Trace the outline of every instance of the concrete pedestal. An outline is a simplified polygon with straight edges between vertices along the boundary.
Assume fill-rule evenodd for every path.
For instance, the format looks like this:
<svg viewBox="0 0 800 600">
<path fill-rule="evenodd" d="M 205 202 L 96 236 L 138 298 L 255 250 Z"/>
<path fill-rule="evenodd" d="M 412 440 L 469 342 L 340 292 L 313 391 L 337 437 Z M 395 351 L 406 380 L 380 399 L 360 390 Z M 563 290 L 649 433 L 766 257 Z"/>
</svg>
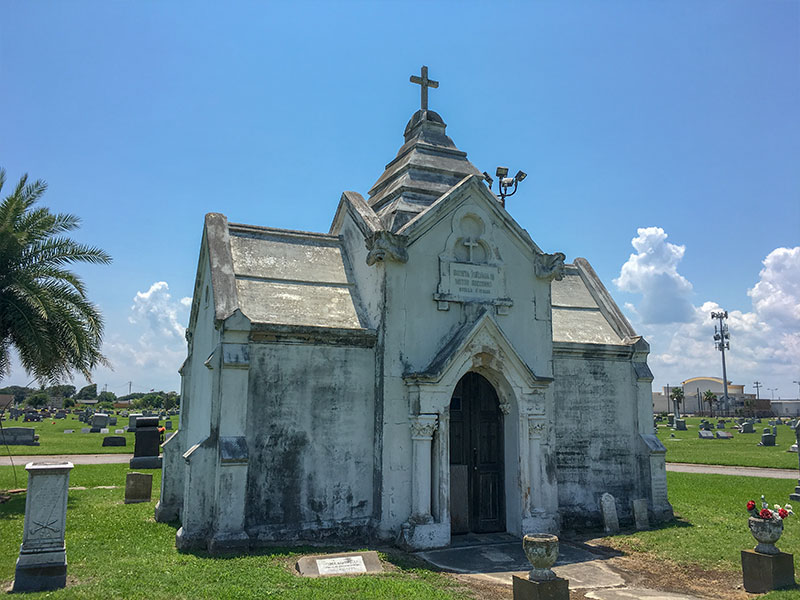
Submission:
<svg viewBox="0 0 800 600">
<path fill-rule="evenodd" d="M 741 554 L 743 575 L 743 582 L 745 590 L 750 593 L 762 593 L 794 585 L 794 571 L 793 554 L 783 553 L 772 555 L 759 553 L 752 550 L 743 550 Z"/>
<path fill-rule="evenodd" d="M 569 587 L 568 580 L 556 577 L 555 579 L 544 581 L 533 581 L 515 576 L 512 576 L 513 582 L 513 600 L 569 600 Z"/>
<path fill-rule="evenodd" d="M 25 465 L 29 475 L 27 493 L 23 540 L 16 566 L 15 577 L 12 592 L 22 592 L 52 590 L 66 586 L 67 565 L 65 539 L 65 528 L 69 472 L 73 467 L 72 463 L 66 462 L 57 463 L 43 461 Z"/>
</svg>

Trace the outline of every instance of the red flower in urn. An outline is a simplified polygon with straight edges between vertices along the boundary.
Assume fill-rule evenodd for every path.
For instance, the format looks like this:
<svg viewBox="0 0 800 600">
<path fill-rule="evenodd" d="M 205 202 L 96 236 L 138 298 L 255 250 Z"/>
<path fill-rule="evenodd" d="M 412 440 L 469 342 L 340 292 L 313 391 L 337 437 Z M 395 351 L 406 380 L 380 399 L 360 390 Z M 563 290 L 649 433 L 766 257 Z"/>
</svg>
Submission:
<svg viewBox="0 0 800 600">
<path fill-rule="evenodd" d="M 748 511 L 752 511 L 755 507 L 756 505 L 755 501 L 751 500 L 752 501 L 748 501 L 747 505 L 747 509 Z"/>
<path fill-rule="evenodd" d="M 762 508 L 760 512 L 759 513 L 759 517 L 763 519 L 772 519 L 773 517 L 772 511 L 766 508 Z"/>
<path fill-rule="evenodd" d="M 778 512 L 780 518 L 783 519 L 787 518 L 789 514 L 789 513 L 785 508 L 781 508 Z"/>
<path fill-rule="evenodd" d="M 791 505 L 787 504 L 782 507 L 778 504 L 774 504 L 774 510 L 770 509 L 762 494 L 760 507 L 752 500 L 747 502 L 747 509 L 749 514 L 748 525 L 752 534 L 759 543 L 753 550 L 760 553 L 774 555 L 780 552 L 775 543 L 781 536 L 784 525 L 783 520 L 793 514 Z"/>
</svg>

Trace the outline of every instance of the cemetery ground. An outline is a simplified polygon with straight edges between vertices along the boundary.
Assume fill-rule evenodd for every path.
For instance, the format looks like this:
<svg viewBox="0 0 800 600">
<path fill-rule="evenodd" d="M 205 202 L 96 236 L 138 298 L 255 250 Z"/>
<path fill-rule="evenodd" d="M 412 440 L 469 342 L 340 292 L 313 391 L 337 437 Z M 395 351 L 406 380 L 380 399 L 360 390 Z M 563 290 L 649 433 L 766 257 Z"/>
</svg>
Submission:
<svg viewBox="0 0 800 600">
<path fill-rule="evenodd" d="M 108 427 L 110 433 L 81 433 L 82 428 L 86 428 L 90 426 L 74 418 L 70 415 L 65 419 L 47 419 L 40 422 L 24 422 L 21 418 L 17 420 L 5 420 L 2 424 L 4 428 L 15 427 L 26 427 L 34 428 L 36 433 L 39 437 L 39 446 L 16 445 L 0 446 L 0 456 L 7 456 L 9 452 L 13 456 L 86 454 L 106 454 L 133 453 L 135 435 L 133 432 L 115 433 L 115 429 L 122 429 L 128 425 L 128 417 L 118 417 L 117 425 Z M 123 447 L 102 447 L 103 439 L 107 436 L 125 436 L 127 445 Z M 172 420 L 174 429 L 177 429 L 178 417 L 174 416 Z M 161 419 L 159 423 L 163 427 L 167 419 Z M 64 433 L 65 430 L 74 430 L 74 433 Z"/>
<path fill-rule="evenodd" d="M 755 433 L 740 434 L 734 426 L 732 420 L 727 419 L 726 429 L 720 430 L 716 429 L 717 418 L 709 419 L 715 431 L 726 431 L 733 434 L 733 439 L 699 439 L 698 434 L 701 417 L 687 417 L 687 431 L 676 431 L 667 426 L 666 420 L 658 424 L 658 437 L 667 448 L 666 461 L 701 464 L 793 469 L 798 469 L 798 454 L 786 451 L 795 441 L 794 431 L 786 425 L 777 425 L 776 447 L 758 446 L 763 429 L 767 427 L 770 419 L 764 418 L 761 423 L 754 423 Z"/>
<path fill-rule="evenodd" d="M 384 574 L 312 579 L 295 576 L 293 568 L 300 555 L 324 553 L 325 549 L 305 547 L 263 549 L 251 555 L 215 557 L 202 553 L 178 553 L 174 541 L 177 524 L 156 523 L 152 515 L 160 483 L 160 471 L 153 471 L 153 503 L 123 504 L 126 465 L 76 465 L 71 474 L 67 518 L 68 587 L 59 591 L 25 595 L 31 598 L 74 598 L 177 599 L 190 598 L 371 599 L 511 599 L 511 586 L 492 585 L 470 576 L 441 573 L 413 556 L 392 549 L 380 548 L 385 570 Z M 639 586 L 726 600 L 757 598 L 742 591 L 739 551 L 755 544 L 747 528 L 746 501 L 764 494 L 770 503 L 785 503 L 794 481 L 766 478 L 678 473 L 668 473 L 669 492 L 677 517 L 675 522 L 659 529 L 605 537 L 599 532 L 579 539 L 608 553 L 610 565 Z M 25 492 L 0 494 L 0 589 L 9 589 L 22 534 L 25 504 Z M 779 546 L 783 551 L 795 554 L 796 565 L 800 565 L 800 515 L 788 518 Z M 0 467 L 0 491 L 26 486 L 25 468 L 18 467 L 15 483 L 11 467 Z M 757 596 L 766 600 L 787 600 L 800 597 L 800 588 Z M 572 591 L 571 600 L 588 598 L 580 591 Z"/>
</svg>

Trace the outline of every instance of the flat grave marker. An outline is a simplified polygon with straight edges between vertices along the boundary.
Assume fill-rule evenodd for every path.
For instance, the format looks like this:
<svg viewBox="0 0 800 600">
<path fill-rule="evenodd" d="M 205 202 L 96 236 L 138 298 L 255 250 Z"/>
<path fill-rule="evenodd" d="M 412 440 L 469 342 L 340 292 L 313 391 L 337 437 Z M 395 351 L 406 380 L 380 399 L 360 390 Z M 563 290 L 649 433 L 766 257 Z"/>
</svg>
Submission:
<svg viewBox="0 0 800 600">
<path fill-rule="evenodd" d="M 334 554 L 330 555 L 303 557 L 296 564 L 296 569 L 301 576 L 312 577 L 344 575 L 353 575 L 369 573 L 379 573 L 383 571 L 380 561 L 376 552 L 372 551 L 367 552 Z"/>
</svg>

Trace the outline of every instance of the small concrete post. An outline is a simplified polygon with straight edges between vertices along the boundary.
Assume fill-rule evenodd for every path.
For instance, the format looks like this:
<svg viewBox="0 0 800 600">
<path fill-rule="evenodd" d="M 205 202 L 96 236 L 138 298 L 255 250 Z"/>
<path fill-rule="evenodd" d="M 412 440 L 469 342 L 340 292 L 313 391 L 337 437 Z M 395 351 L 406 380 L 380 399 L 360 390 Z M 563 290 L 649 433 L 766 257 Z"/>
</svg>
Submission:
<svg viewBox="0 0 800 600">
<path fill-rule="evenodd" d="M 69 474 L 74 465 L 69 462 L 42 462 L 27 463 L 26 470 L 29 475 L 26 500 L 26 506 L 22 544 L 16 566 L 15 578 L 12 591 L 19 592 L 50 590 L 65 587 L 67 566 L 65 539 L 65 530 Z"/>
</svg>

